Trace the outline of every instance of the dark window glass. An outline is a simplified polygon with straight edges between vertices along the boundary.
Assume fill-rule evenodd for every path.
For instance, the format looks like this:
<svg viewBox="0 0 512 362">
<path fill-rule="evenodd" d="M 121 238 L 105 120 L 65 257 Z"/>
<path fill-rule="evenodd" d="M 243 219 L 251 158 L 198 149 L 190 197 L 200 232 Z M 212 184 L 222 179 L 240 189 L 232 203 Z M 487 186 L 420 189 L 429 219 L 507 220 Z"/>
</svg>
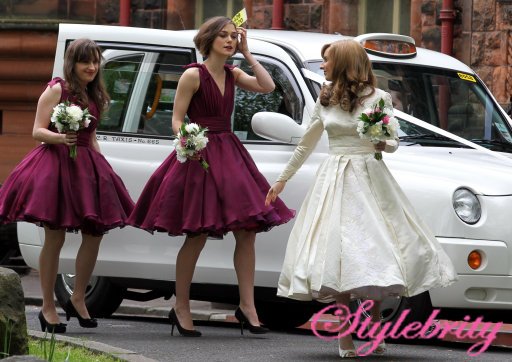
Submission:
<svg viewBox="0 0 512 362">
<path fill-rule="evenodd" d="M 103 75 L 107 91 L 111 98 L 111 102 L 107 112 L 103 113 L 98 129 L 106 131 L 122 131 L 124 119 L 126 115 L 130 97 L 132 93 L 134 86 L 144 55 L 140 53 L 136 54 L 115 56 L 104 64 Z"/>
</svg>

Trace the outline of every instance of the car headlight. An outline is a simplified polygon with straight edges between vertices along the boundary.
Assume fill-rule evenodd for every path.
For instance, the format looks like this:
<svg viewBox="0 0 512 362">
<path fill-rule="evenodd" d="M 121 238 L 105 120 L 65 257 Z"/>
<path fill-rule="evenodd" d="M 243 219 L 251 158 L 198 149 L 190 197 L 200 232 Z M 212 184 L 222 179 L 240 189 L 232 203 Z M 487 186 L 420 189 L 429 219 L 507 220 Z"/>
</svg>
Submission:
<svg viewBox="0 0 512 362">
<path fill-rule="evenodd" d="M 459 218 L 466 223 L 470 224 L 474 224 L 478 222 L 481 216 L 481 205 L 477 197 L 473 192 L 469 190 L 464 188 L 460 188 L 454 192 L 452 201 L 454 209 Z"/>
</svg>

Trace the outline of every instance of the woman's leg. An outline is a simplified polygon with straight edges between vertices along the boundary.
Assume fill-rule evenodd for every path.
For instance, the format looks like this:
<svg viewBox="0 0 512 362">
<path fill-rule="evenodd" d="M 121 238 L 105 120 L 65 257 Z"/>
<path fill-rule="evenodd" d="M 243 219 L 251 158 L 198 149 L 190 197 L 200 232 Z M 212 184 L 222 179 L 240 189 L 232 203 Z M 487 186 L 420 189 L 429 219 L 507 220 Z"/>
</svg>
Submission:
<svg viewBox="0 0 512 362">
<path fill-rule="evenodd" d="M 339 338 L 339 346 L 340 350 L 346 351 L 351 350 L 355 350 L 355 348 L 351 334 Z M 336 296 L 336 303 L 342 305 L 346 306 L 348 311 L 350 300 L 350 294 L 340 294 Z M 342 335 L 350 328 L 350 324 L 344 319 L 339 321 L 343 324 L 339 331 L 340 335 Z M 345 318 L 348 316 L 342 316 Z"/>
<path fill-rule="evenodd" d="M 240 308 L 251 324 L 255 326 L 260 326 L 255 306 L 254 295 L 255 254 L 255 232 L 243 230 L 239 230 L 234 232 L 236 243 L 234 255 L 234 265 L 238 279 L 240 299 Z"/>
<path fill-rule="evenodd" d="M 381 301 L 374 301 L 374 305 L 371 311 L 372 322 L 375 323 L 379 323 L 379 328 L 376 330 L 380 332 L 381 328 L 380 326 L 381 320 L 381 313 L 380 311 Z M 385 353 L 387 349 L 386 345 L 384 341 L 382 341 L 376 348 L 373 353 L 377 354 L 381 354 Z"/>
<path fill-rule="evenodd" d="M 381 315 L 380 311 L 381 301 L 373 301 L 374 303 L 373 307 L 371 311 L 372 322 L 380 322 L 381 320 Z"/>
<path fill-rule="evenodd" d="M 39 257 L 39 263 L 40 283 L 43 297 L 42 312 L 47 322 L 51 324 L 60 324 L 54 300 L 54 290 L 59 261 L 60 252 L 65 240 L 65 230 L 52 230 L 45 226 L 45 241 Z"/>
<path fill-rule="evenodd" d="M 98 254 L 102 236 L 94 236 L 87 234 L 82 234 L 82 242 L 77 254 L 75 265 L 76 270 L 74 291 L 70 299 L 73 305 L 82 318 L 89 320 L 90 316 L 85 304 L 85 292 L 95 266 Z"/>
<path fill-rule="evenodd" d="M 204 246 L 207 238 L 206 233 L 198 236 L 192 237 L 187 236 L 177 256 L 176 265 L 176 277 L 175 290 L 176 300 L 174 308 L 181 326 L 186 329 L 190 330 L 194 329 L 190 308 L 190 286 L 197 261 Z"/>
</svg>

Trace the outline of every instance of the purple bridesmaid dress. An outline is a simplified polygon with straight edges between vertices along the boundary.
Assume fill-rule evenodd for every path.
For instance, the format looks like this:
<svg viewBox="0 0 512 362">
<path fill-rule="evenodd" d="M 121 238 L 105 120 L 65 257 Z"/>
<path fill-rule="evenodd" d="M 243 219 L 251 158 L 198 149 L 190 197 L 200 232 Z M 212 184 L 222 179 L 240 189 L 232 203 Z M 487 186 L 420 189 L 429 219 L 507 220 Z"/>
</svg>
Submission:
<svg viewBox="0 0 512 362">
<path fill-rule="evenodd" d="M 228 232 L 243 229 L 257 232 L 266 231 L 273 227 L 287 222 L 294 217 L 294 211 L 287 208 L 280 199 L 266 208 L 264 203 L 270 185 L 259 171 L 249 153 L 231 130 L 231 116 L 234 106 L 234 78 L 231 71 L 232 66 L 226 65 L 225 94 L 221 94 L 220 90 L 204 65 L 195 63 L 187 67 L 198 67 L 200 76 L 200 87 L 191 100 L 187 114 L 191 121 L 209 129 L 207 136 L 209 141 L 201 156 L 210 164 L 208 172 L 202 169 L 198 161 L 178 162 L 174 150 L 153 174 L 147 183 L 129 219 L 129 224 L 151 232 L 157 231 L 166 232 L 172 236 L 185 234 L 194 235 L 205 233 L 212 237 L 221 237 Z"/>
<path fill-rule="evenodd" d="M 69 147 L 63 144 L 41 144 L 29 153 L 14 169 L 0 189 L 0 223 L 24 221 L 45 225 L 53 229 L 63 229 L 76 232 L 81 231 L 88 234 L 100 236 L 112 228 L 125 226 L 127 219 L 133 208 L 133 203 L 122 181 L 103 156 L 92 148 L 90 144 L 91 133 L 96 129 L 99 116 L 98 106 L 90 101 L 89 110 L 94 117 L 88 127 L 78 132 L 77 153 L 76 161 L 69 157 Z M 64 80 L 56 78 L 47 84 L 51 87 L 60 82 L 62 89 L 61 102 L 68 100 L 73 101 L 66 89 Z M 50 130 L 57 131 L 50 123 Z"/>
</svg>

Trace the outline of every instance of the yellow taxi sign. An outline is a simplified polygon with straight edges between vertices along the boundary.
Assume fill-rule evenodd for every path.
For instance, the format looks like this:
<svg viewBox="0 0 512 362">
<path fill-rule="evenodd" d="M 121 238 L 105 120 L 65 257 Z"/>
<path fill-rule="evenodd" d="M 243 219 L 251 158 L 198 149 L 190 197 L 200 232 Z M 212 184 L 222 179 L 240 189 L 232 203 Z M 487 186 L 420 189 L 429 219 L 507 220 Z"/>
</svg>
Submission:
<svg viewBox="0 0 512 362">
<path fill-rule="evenodd" d="M 476 79 L 471 75 L 459 72 L 457 72 L 457 76 L 458 75 L 460 79 L 470 81 L 476 83 Z"/>
<path fill-rule="evenodd" d="M 247 13 L 245 8 L 244 8 L 236 14 L 232 19 L 236 26 L 239 27 L 244 23 L 247 21 Z"/>
</svg>

